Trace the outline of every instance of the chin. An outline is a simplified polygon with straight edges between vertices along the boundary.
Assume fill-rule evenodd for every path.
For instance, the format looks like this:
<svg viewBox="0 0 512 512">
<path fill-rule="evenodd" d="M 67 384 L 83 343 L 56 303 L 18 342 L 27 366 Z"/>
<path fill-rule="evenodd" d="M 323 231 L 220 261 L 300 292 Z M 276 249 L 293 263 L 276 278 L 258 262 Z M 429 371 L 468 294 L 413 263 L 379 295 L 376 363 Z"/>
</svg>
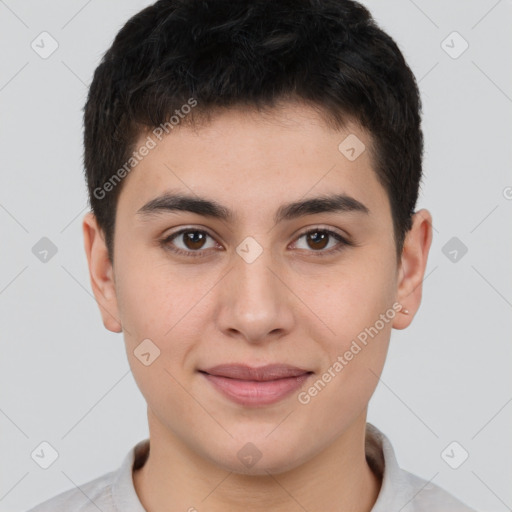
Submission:
<svg viewBox="0 0 512 512">
<path fill-rule="evenodd" d="M 242 475 L 259 476 L 268 476 L 268 474 L 280 474 L 294 469 L 309 459 L 307 453 L 298 453 L 296 446 L 285 446 L 282 440 L 275 440 L 271 443 L 263 441 L 254 443 L 249 441 L 243 442 L 237 442 L 235 448 L 227 447 L 219 453 L 211 453 L 210 458 L 216 465 L 227 471 Z M 302 444 L 298 442 L 298 447 Z M 234 456 L 228 456 L 234 453 Z"/>
</svg>

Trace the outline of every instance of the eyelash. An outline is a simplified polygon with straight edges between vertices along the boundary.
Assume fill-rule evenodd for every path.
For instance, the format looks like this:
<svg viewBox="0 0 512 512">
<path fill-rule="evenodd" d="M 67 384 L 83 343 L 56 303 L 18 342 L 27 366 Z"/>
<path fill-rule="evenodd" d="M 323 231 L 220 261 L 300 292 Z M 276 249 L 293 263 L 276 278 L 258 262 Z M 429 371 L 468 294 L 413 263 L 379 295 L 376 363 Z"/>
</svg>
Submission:
<svg viewBox="0 0 512 512">
<path fill-rule="evenodd" d="M 346 246 L 354 246 L 355 244 L 339 234 L 329 229 L 316 227 L 304 232 L 299 235 L 296 240 L 298 240 L 312 233 L 324 233 L 334 238 L 339 242 L 336 247 L 326 251 L 322 250 L 316 251 L 312 250 L 306 251 L 313 253 L 315 257 L 322 257 L 334 254 L 344 250 Z M 203 257 L 208 256 L 207 250 L 187 251 L 174 247 L 171 247 L 170 242 L 184 233 L 195 232 L 201 233 L 213 238 L 209 233 L 203 230 L 190 228 L 185 228 L 176 232 L 161 240 L 160 244 L 167 250 L 179 255 L 194 257 Z"/>
</svg>

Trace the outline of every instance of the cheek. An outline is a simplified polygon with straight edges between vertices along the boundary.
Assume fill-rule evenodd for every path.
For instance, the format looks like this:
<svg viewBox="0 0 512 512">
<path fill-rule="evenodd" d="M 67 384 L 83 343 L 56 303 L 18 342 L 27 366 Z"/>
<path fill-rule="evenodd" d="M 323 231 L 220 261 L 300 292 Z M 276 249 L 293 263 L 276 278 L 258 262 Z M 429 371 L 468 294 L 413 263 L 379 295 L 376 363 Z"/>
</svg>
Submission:
<svg viewBox="0 0 512 512">
<path fill-rule="evenodd" d="M 326 362 L 316 377 L 299 397 L 301 403 L 321 424 L 332 424 L 335 433 L 344 425 L 349 424 L 367 405 L 377 386 L 386 358 L 389 342 L 392 319 L 387 317 L 389 323 L 379 318 L 380 313 L 375 317 L 367 313 L 368 321 L 364 321 L 357 325 L 346 326 L 339 324 L 338 335 L 329 341 L 324 340 L 324 349 L 328 356 Z M 390 318 L 395 314 L 394 310 L 383 309 L 383 315 L 387 310 Z"/>
<path fill-rule="evenodd" d="M 131 252 L 124 252 L 117 262 L 116 283 L 116 290 L 119 312 L 123 326 L 125 326 L 129 338 L 161 338 L 172 326 L 183 307 L 183 302 L 187 302 L 187 293 L 193 293 L 184 286 L 175 270 L 170 267 L 165 260 L 152 258 L 149 250 L 137 250 L 133 248 Z"/>
<path fill-rule="evenodd" d="M 172 377 L 167 371 L 173 374 L 179 373 L 186 363 L 188 354 L 194 347 L 197 342 L 197 333 L 203 320 L 203 304 L 199 301 L 204 294 L 205 278 L 188 272 L 179 272 L 163 259 L 138 258 L 137 254 L 133 253 L 119 260 L 116 290 L 126 349 L 130 364 L 143 393 L 145 388 L 155 387 L 154 393 L 158 394 L 158 382 L 167 382 L 172 389 Z M 154 350 L 158 355 L 149 371 L 136 356 L 143 341 L 149 339 L 156 346 Z"/>
<path fill-rule="evenodd" d="M 160 411 L 163 418 L 170 407 L 184 418 L 190 413 L 181 404 L 190 404 L 190 398 L 179 383 L 184 381 L 181 373 L 189 351 L 193 348 L 194 340 L 186 334 L 193 317 L 193 311 L 187 314 L 191 308 L 195 291 L 189 291 L 183 282 L 162 265 L 153 265 L 135 260 L 126 262 L 118 282 L 119 302 L 119 310 L 124 330 L 125 349 L 134 378 L 149 407 L 156 412 Z M 143 354 L 150 352 L 145 362 Z"/>
<path fill-rule="evenodd" d="M 303 280 L 300 295 L 307 298 L 307 304 L 311 304 L 313 311 L 322 322 L 325 328 L 326 338 L 333 340 L 336 350 L 341 350 L 367 328 L 373 326 L 377 320 L 391 308 L 395 297 L 396 285 L 390 265 L 384 262 L 362 256 L 359 260 L 343 266 L 327 275 L 321 280 L 315 280 L 313 287 L 311 280 Z"/>
<path fill-rule="evenodd" d="M 317 403 L 335 403 L 340 411 L 346 411 L 365 403 L 372 394 L 376 386 L 386 358 L 393 320 L 397 313 L 393 308 L 395 285 L 392 263 L 392 248 L 389 248 L 390 258 L 365 256 L 358 257 L 334 274 L 323 292 L 309 290 L 307 297 L 319 308 L 315 311 L 329 329 L 324 329 L 326 334 L 321 342 L 327 356 L 317 388 L 322 390 L 325 383 L 325 395 Z M 380 254 L 387 254 L 382 249 Z"/>
</svg>

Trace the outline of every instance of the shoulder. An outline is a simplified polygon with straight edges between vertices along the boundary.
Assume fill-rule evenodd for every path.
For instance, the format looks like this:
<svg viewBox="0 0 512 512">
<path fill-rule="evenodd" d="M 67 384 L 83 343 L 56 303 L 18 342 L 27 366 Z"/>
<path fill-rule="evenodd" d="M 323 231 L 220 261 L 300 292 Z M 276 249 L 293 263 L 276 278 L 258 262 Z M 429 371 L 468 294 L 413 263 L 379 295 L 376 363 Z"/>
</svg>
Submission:
<svg viewBox="0 0 512 512">
<path fill-rule="evenodd" d="M 149 455 L 149 438 L 138 443 L 128 451 L 121 465 L 117 470 L 109 472 L 95 479 L 59 494 L 32 508 L 27 512 L 99 512 L 115 512 L 129 510 L 133 512 L 145 512 L 139 500 L 133 484 L 132 471 L 142 466 Z"/>
<path fill-rule="evenodd" d="M 80 486 L 63 492 L 47 500 L 28 511 L 29 512 L 99 512 L 97 511 L 107 512 L 116 510 L 112 496 L 112 483 L 115 472 L 109 472 Z"/>
<path fill-rule="evenodd" d="M 403 488 L 405 496 L 404 497 L 411 500 L 404 508 L 402 512 L 431 512 L 435 511 L 452 512 L 477 512 L 463 503 L 448 492 L 434 483 L 425 480 L 400 468 L 400 478 Z"/>
<path fill-rule="evenodd" d="M 476 512 L 460 501 L 451 494 L 432 482 L 423 479 L 403 469 L 399 465 L 390 441 L 381 431 L 371 424 L 367 422 L 365 443 L 366 457 L 371 468 L 380 478 L 382 483 L 380 492 L 372 512 L 389 512 L 389 510 L 399 510 L 403 512 Z"/>
</svg>

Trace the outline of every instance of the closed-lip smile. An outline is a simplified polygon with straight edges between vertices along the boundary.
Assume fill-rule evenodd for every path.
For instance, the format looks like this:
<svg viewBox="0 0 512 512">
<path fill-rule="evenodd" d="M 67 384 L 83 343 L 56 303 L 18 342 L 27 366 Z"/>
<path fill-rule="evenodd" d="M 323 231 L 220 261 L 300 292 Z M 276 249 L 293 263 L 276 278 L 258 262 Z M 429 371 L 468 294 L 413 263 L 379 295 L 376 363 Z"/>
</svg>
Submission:
<svg viewBox="0 0 512 512">
<path fill-rule="evenodd" d="M 225 396 L 238 404 L 248 406 L 258 406 L 269 405 L 277 402 L 289 395 L 295 390 L 301 387 L 303 383 L 313 372 L 309 370 L 286 364 L 271 364 L 254 368 L 245 364 L 222 364 L 199 371 L 213 386 Z"/>
</svg>

